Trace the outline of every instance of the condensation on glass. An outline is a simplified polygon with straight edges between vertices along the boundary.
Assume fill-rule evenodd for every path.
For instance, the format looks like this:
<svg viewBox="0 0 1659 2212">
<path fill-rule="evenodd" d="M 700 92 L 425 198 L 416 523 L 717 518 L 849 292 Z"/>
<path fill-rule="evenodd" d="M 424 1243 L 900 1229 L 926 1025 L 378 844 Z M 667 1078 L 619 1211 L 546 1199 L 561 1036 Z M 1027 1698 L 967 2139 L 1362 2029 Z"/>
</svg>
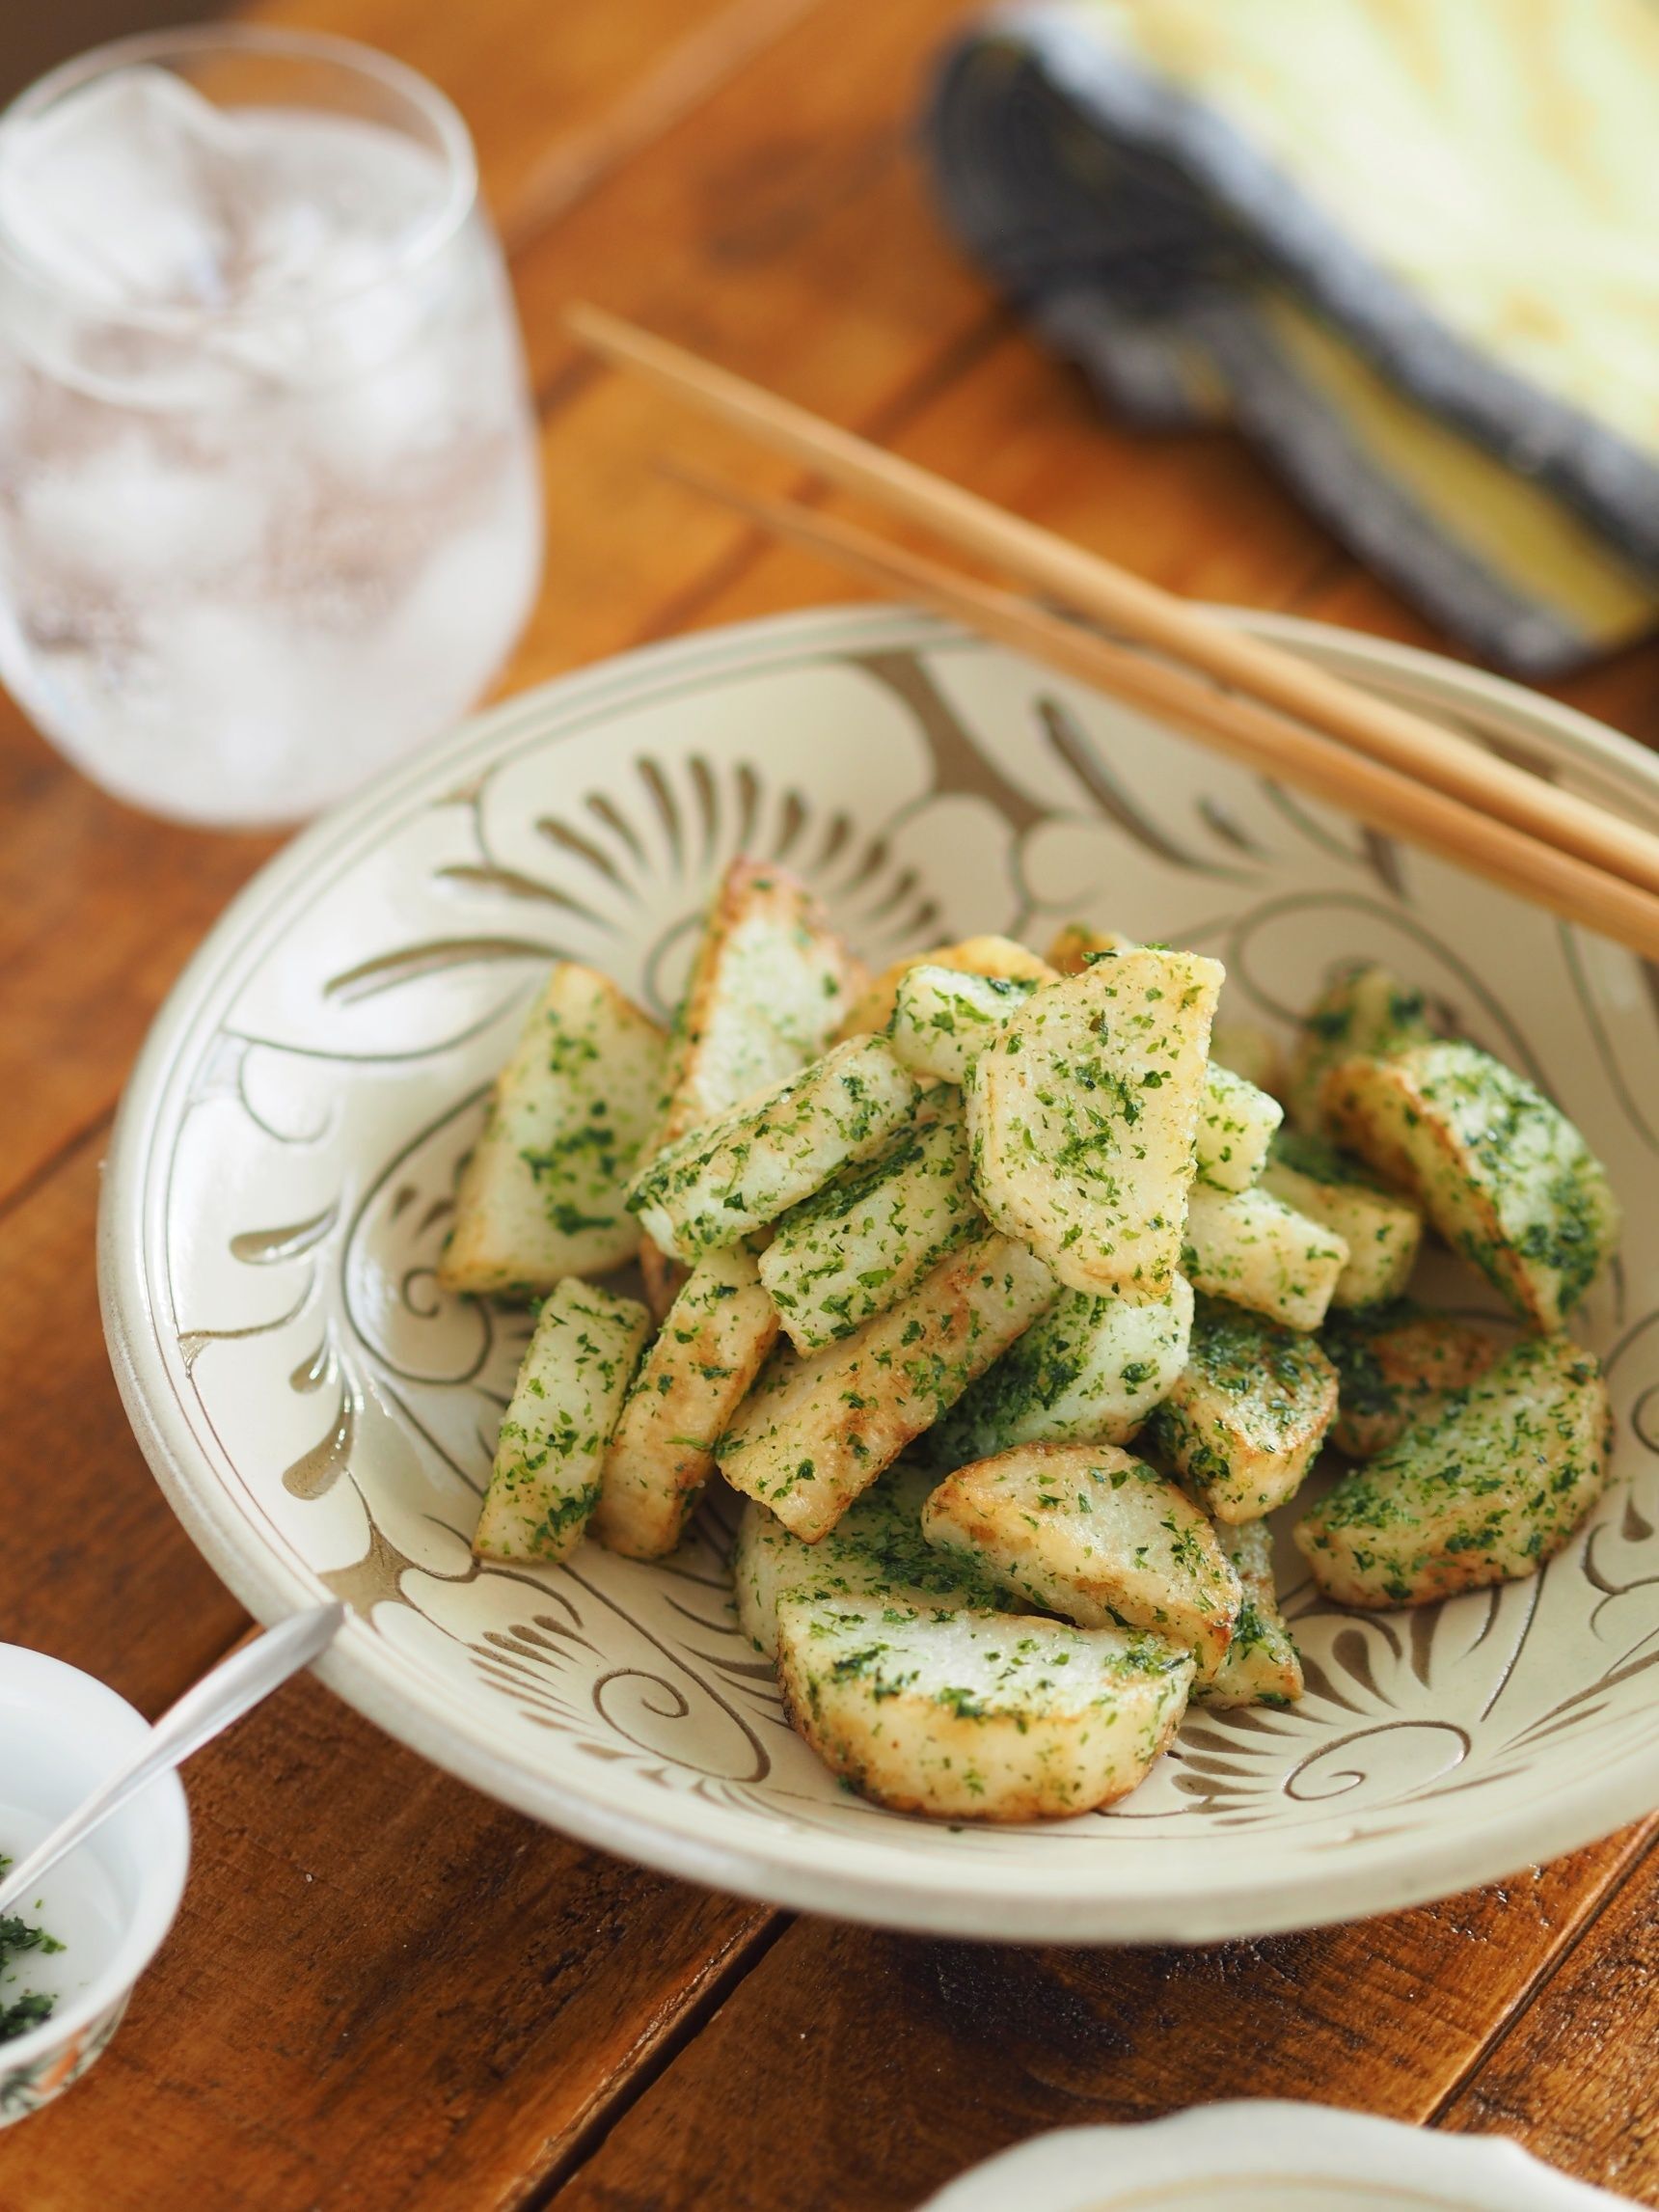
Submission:
<svg viewBox="0 0 1659 2212">
<path fill-rule="evenodd" d="M 179 818 L 221 825 L 286 822 L 313 812 L 455 718 L 499 670 L 528 614 L 540 570 L 542 523 L 533 427 L 516 320 L 497 241 L 479 205 L 472 146 L 455 111 L 419 77 L 369 50 L 323 38 L 228 26 L 126 40 L 43 78 L 0 119 L 0 675 L 44 732 L 90 776 L 126 801 Z"/>
</svg>

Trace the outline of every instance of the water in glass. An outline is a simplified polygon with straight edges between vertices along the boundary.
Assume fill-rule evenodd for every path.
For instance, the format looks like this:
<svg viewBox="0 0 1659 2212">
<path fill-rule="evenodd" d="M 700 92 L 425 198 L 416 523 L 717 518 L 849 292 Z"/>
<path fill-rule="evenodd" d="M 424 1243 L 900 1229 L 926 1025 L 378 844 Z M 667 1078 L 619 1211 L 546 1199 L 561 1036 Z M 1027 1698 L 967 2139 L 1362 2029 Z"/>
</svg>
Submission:
<svg viewBox="0 0 1659 2212">
<path fill-rule="evenodd" d="M 460 150 L 343 104 L 216 104 L 177 69 L 141 59 L 99 71 L 0 123 L 0 674 L 44 731 L 97 781 L 133 802 L 182 818 L 224 824 L 287 820 L 313 811 L 465 709 L 503 662 L 532 600 L 542 548 L 538 479 L 517 328 L 496 241 L 476 204 L 465 134 L 449 115 Z"/>
</svg>

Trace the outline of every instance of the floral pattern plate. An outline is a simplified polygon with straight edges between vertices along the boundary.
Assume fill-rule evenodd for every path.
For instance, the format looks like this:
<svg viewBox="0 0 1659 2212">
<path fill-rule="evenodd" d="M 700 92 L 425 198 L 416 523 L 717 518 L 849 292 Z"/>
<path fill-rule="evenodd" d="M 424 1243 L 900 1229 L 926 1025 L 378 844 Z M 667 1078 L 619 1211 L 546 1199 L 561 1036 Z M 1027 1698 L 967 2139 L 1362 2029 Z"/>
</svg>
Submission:
<svg viewBox="0 0 1659 2212">
<path fill-rule="evenodd" d="M 354 1706 L 455 1774 L 581 1838 L 694 1878 L 797 1906 L 940 1931 L 1049 1940 L 1212 1939 L 1326 1922 L 1437 1896 L 1587 1842 L 1659 1803 L 1659 1478 L 1650 1415 L 1659 1376 L 1659 995 L 1640 960 L 1227 763 L 1109 700 L 935 622 L 901 612 L 835 609 L 695 636 L 555 683 L 481 716 L 300 836 L 231 906 L 173 993 L 132 1078 L 114 1142 L 99 1236 L 107 1334 L 133 1425 L 179 1516 L 240 1598 L 266 1620 L 332 1592 L 354 1611 L 322 1674 Z M 659 1012 L 675 999 L 699 907 L 718 869 L 740 849 L 786 860 L 818 890 L 868 959 L 978 931 L 1044 938 L 1075 915 L 1218 954 L 1230 971 L 1224 1012 L 1289 1030 L 1334 960 L 1366 953 L 1428 988 L 1452 1023 L 1552 1089 L 1610 1164 L 1628 1215 L 1623 1259 L 1590 1297 L 1579 1329 L 1608 1363 L 1620 1424 L 1616 1482 L 1591 1521 L 1539 1578 L 1411 1613 L 1357 1618 L 1321 1605 L 1284 1546 L 1288 1596 L 1310 1683 L 1298 1709 L 1193 1716 L 1149 1784 L 1114 1811 L 1034 1828 L 946 1827 L 883 1814 L 842 1791 L 786 1726 L 769 1668 L 736 1632 L 724 1568 L 730 1508 L 712 1501 L 679 1556 L 650 1568 L 586 1546 L 558 1570 L 478 1566 L 467 1543 L 527 1324 L 524 1314 L 444 1296 L 433 1271 L 484 1092 L 553 954 L 592 962 Z M 1315 626 L 1250 616 L 1254 626 L 1659 828 L 1659 770 L 1637 747 L 1541 699 L 1427 656 Z M 1448 1266 L 1445 1296 L 1471 1306 L 1482 1293 Z"/>
</svg>

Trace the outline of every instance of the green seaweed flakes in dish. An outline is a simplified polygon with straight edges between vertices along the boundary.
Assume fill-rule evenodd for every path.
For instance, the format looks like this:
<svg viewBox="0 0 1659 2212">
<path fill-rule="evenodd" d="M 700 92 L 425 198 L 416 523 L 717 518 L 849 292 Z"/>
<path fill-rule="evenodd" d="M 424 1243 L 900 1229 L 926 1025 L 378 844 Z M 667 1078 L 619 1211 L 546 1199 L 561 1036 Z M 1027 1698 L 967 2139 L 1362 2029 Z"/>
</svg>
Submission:
<svg viewBox="0 0 1659 2212">
<path fill-rule="evenodd" d="M 1216 1522 L 1215 1534 L 1241 1585 L 1242 1600 L 1226 1655 L 1212 1680 L 1194 1692 L 1195 1700 L 1218 1711 L 1263 1707 L 1284 1708 L 1300 1700 L 1304 1689 L 1303 1670 L 1294 1640 L 1280 1609 L 1272 1564 L 1272 1537 L 1265 1521 L 1259 1520 L 1234 1525 Z"/>
<path fill-rule="evenodd" d="M 990 1572 L 970 1558 L 935 1549 L 923 1535 L 920 1516 L 935 1481 L 927 1469 L 902 1462 L 887 1471 L 850 1507 L 828 1536 L 811 1544 L 793 1535 L 764 1507 L 750 1500 L 745 1505 L 733 1557 L 733 1577 L 739 1623 L 751 1644 L 775 1658 L 777 1603 L 792 1595 L 828 1602 L 854 1597 L 878 1597 L 922 1610 L 972 1607 L 991 1612 L 1020 1610 L 1022 1602 L 1005 1593 Z"/>
<path fill-rule="evenodd" d="M 1482 1378 L 1455 1394 L 1377 1458 L 1356 1466 L 1296 1524 L 1294 1539 L 1325 1596 L 1341 1603 L 1375 1610 L 1414 1605 L 1464 1590 L 1530 1576 L 1569 1539 L 1604 1488 L 1611 1454 L 1612 1415 L 1598 1361 L 1564 1337 L 1521 1340 Z"/>
<path fill-rule="evenodd" d="M 1331 1293 L 1332 1308 L 1362 1308 L 1383 1302 L 1403 1293 L 1419 1254 L 1424 1226 L 1422 1215 L 1411 1202 L 1385 1188 L 1365 1165 L 1324 1140 L 1302 1133 L 1280 1132 L 1263 1175 L 1263 1188 L 1305 1217 L 1320 1223 L 1346 1243 L 1349 1257 Z"/>
<path fill-rule="evenodd" d="M 969 1146 L 958 1093 L 939 1091 L 934 1120 L 907 1131 L 887 1152 L 844 1173 L 778 1218 L 773 1240 L 759 1259 L 759 1274 L 798 1352 L 810 1352 L 848 1335 L 909 1294 L 947 1255 L 985 1228 L 973 1195 Z"/>
<path fill-rule="evenodd" d="M 1072 1290 L 1063 1294 L 965 1393 L 924 1440 L 925 1456 L 941 1470 L 993 1456 L 1018 1444 L 1039 1441 L 1122 1445 L 1129 1442 L 1176 1382 L 1187 1361 L 1193 1311 L 1193 1294 L 1183 1278 L 1177 1275 L 1172 1297 L 1163 1304 L 1138 1305 Z"/>
<path fill-rule="evenodd" d="M 842 1782 L 880 1806 L 938 1817 L 1006 1821 L 1074 1816 L 1111 1802 L 1138 1787 L 1169 1741 L 1185 1708 L 1193 1660 L 1158 1637 L 1111 1628 L 1084 1630 L 1026 1615 L 998 1618 L 975 1611 L 910 1612 L 872 1596 L 823 1604 L 792 1597 L 779 1607 L 779 1676 L 790 1716 L 808 1744 Z"/>
<path fill-rule="evenodd" d="M 1403 1184 L 1447 1243 L 1483 1274 L 1529 1325 L 1545 1334 L 1560 1328 L 1618 1244 L 1621 1218 L 1605 1171 L 1572 1123 L 1534 1084 L 1477 1047 L 1459 1041 L 1415 1046 L 1387 1059 L 1360 1058 L 1336 1068 L 1325 1087 L 1327 1107 L 1336 1136 L 1383 1174 Z"/>
<path fill-rule="evenodd" d="M 1450 1392 L 1465 1387 L 1487 1370 L 1501 1354 L 1502 1345 L 1487 1330 L 1401 1297 L 1362 1311 L 1329 1315 L 1318 1341 L 1339 1375 L 1339 1406 L 1328 1438 L 1336 1450 L 1350 1459 L 1371 1459 L 1396 1442 L 1406 1430 L 1426 1419 Z"/>
<path fill-rule="evenodd" d="M 1187 1366 L 1149 1423 L 1149 1440 L 1161 1460 L 1185 1482 L 1212 1516 L 1233 1524 L 1260 1518 L 1283 1504 L 1298 1489 L 1335 1416 L 1340 1396 L 1337 1373 L 1316 1339 L 1208 1297 L 1197 1305 Z"/>
<path fill-rule="evenodd" d="M 1285 1100 L 1293 1125 L 1310 1133 L 1329 1133 L 1324 1091 L 1329 1075 L 1342 1063 L 1356 1056 L 1383 1056 L 1434 1039 L 1425 995 L 1377 964 L 1350 962 L 1337 971 L 1304 1020 L 1302 1034 L 1292 1058 Z"/>
<path fill-rule="evenodd" d="M 14 1996 L 12 1990 L 23 1974 L 16 1962 L 30 1955 L 49 1955 L 62 1952 L 65 1946 L 41 1927 L 26 1922 L 20 1915 L 0 1915 L 0 2045 L 20 2037 L 45 2022 L 55 2009 L 56 1998 L 47 1993 L 23 1987 Z M 0 1875 L 12 1866 L 11 1859 L 0 1854 Z"/>
</svg>

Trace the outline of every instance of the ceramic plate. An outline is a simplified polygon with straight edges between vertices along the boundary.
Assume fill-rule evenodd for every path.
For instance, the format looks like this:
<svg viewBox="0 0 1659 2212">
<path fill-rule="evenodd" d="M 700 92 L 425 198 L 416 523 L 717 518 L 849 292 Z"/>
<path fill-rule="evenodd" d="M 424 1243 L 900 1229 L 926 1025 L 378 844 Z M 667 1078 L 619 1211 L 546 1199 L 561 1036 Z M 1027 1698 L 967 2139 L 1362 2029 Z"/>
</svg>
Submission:
<svg viewBox="0 0 1659 2212">
<path fill-rule="evenodd" d="M 1212 1939 L 1330 1921 L 1444 1894 L 1593 1839 L 1659 1803 L 1659 1492 L 1647 1416 L 1659 1367 L 1659 1046 L 1652 977 L 1635 958 L 1280 789 L 1020 659 L 911 614 L 843 609 L 702 635 L 553 684 L 478 719 L 300 837 L 231 908 L 175 990 L 133 1076 L 115 1138 L 100 1231 L 106 1319 L 115 1365 L 140 1439 L 186 1527 L 245 1603 L 265 1620 L 333 1592 L 355 1609 L 323 1675 L 384 1728 L 476 1786 L 590 1842 L 718 1886 L 822 1911 L 959 1933 L 1050 1939 Z M 556 952 L 595 964 L 661 1013 L 674 1001 L 705 890 L 740 849 L 799 868 L 868 958 L 987 930 L 1034 940 L 1076 915 L 1218 954 L 1229 969 L 1227 1013 L 1288 1028 L 1337 958 L 1371 954 L 1427 987 L 1453 1022 L 1554 1091 L 1609 1163 L 1628 1215 L 1625 1254 L 1583 1310 L 1581 1332 L 1608 1362 L 1619 1418 L 1618 1478 L 1594 1519 L 1538 1579 L 1408 1614 L 1357 1618 L 1323 1608 L 1295 1570 L 1288 1589 L 1311 1689 L 1296 1711 L 1194 1716 L 1151 1782 L 1113 1813 L 1018 1830 L 942 1827 L 876 1811 L 842 1791 L 785 1726 L 769 1669 L 735 1632 L 717 1505 L 671 1564 L 645 1568 L 585 1545 L 566 1568 L 531 1573 L 476 1565 L 467 1547 L 496 1428 L 528 1330 L 522 1314 L 446 1297 L 434 1281 L 457 1164 L 478 1130 L 483 1091 Z M 1434 660 L 1337 632 L 1265 620 L 1259 627 L 1659 826 L 1659 773 L 1637 748 L 1537 698 Z"/>
<path fill-rule="evenodd" d="M 1569 2179 L 1501 2138 L 1455 2136 L 1317 2105 L 1262 2101 L 1209 2105 L 1149 2124 L 1078 2128 L 1047 2135 L 988 2162 L 930 2199 L 923 2212 L 1618 2212 L 1631 2202 Z"/>
</svg>

